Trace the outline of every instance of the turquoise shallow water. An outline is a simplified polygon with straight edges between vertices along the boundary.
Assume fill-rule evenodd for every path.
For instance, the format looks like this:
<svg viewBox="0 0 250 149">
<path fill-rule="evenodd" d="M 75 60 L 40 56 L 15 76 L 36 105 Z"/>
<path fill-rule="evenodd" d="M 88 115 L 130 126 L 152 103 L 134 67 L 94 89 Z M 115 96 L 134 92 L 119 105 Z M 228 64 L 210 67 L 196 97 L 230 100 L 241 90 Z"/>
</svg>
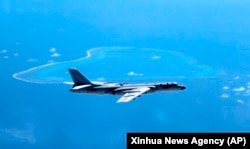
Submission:
<svg viewBox="0 0 250 149">
<path fill-rule="evenodd" d="M 218 75 L 218 71 L 215 70 L 205 65 L 203 65 L 198 62 L 193 58 L 183 54 L 179 52 L 161 49 L 144 48 L 126 47 L 101 47 L 88 50 L 86 56 L 82 58 L 70 61 L 61 62 L 48 64 L 36 67 L 14 74 L 14 78 L 25 81 L 29 82 L 38 83 L 59 83 L 71 81 L 70 75 L 67 73 L 68 68 L 74 67 L 89 77 L 93 80 L 122 81 L 155 81 L 171 79 L 184 78 L 195 78 L 210 77 Z"/>
</svg>

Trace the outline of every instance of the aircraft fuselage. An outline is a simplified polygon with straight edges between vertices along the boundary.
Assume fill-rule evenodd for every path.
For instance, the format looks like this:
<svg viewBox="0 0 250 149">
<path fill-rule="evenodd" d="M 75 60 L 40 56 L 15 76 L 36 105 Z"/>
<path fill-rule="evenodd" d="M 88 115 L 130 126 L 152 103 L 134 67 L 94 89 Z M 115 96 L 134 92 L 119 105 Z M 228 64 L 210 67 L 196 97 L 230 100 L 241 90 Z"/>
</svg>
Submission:
<svg viewBox="0 0 250 149">
<path fill-rule="evenodd" d="M 109 85 L 96 85 L 94 84 L 91 86 L 80 88 L 78 88 L 74 89 L 74 87 L 70 89 L 71 92 L 78 93 L 83 93 L 102 94 L 106 94 L 121 95 L 125 93 L 123 91 L 131 89 L 134 89 L 142 87 L 148 87 L 151 89 L 146 93 L 152 93 L 158 91 L 168 91 L 179 90 L 183 90 L 186 88 L 183 86 L 178 85 L 175 83 L 170 82 L 168 83 L 157 83 L 139 84 L 125 84 Z"/>
<path fill-rule="evenodd" d="M 174 91 L 182 90 L 186 89 L 186 87 L 182 85 L 180 85 L 174 82 L 155 83 L 135 84 L 118 83 L 104 82 L 96 82 L 90 81 L 77 70 L 77 69 L 72 68 L 70 69 L 69 70 L 70 74 L 74 83 L 70 91 L 74 93 L 78 93 L 99 94 L 107 94 L 118 95 L 122 95 L 122 97 L 116 102 L 128 102 L 135 99 L 143 94 L 151 93 L 159 91 Z"/>
</svg>

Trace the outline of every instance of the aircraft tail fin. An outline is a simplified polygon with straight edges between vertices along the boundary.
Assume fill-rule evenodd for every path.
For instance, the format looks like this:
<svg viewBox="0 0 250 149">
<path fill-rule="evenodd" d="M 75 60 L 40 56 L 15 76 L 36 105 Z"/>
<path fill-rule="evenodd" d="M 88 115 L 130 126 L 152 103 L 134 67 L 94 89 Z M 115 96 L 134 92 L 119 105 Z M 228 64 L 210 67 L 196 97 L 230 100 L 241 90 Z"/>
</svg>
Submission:
<svg viewBox="0 0 250 149">
<path fill-rule="evenodd" d="M 84 76 L 75 68 L 69 68 L 69 72 L 74 83 L 74 86 L 76 86 L 88 84 L 93 84 Z"/>
</svg>

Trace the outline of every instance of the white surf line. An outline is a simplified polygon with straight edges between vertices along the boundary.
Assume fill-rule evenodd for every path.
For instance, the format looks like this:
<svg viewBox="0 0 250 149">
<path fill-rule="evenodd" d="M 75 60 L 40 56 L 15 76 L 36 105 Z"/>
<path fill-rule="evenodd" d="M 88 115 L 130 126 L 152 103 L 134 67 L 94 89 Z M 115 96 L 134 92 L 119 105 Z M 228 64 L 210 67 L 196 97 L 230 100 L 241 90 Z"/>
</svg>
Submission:
<svg viewBox="0 0 250 149">
<path fill-rule="evenodd" d="M 23 79 L 17 77 L 18 75 L 26 73 L 30 71 L 38 69 L 49 66 L 53 65 L 66 63 L 70 62 L 74 62 L 83 60 L 87 59 L 91 57 L 91 52 L 105 48 L 135 48 L 133 47 L 129 47 L 115 46 L 112 46 L 108 47 L 100 47 L 91 49 L 86 51 L 87 55 L 87 56 L 84 57 L 79 59 L 69 61 L 59 62 L 55 62 L 47 64 L 46 64 L 39 66 L 34 67 L 27 70 L 26 70 L 16 73 L 13 74 L 12 77 L 18 80 L 31 83 L 35 83 L 42 84 L 42 83 L 35 82 Z"/>
</svg>

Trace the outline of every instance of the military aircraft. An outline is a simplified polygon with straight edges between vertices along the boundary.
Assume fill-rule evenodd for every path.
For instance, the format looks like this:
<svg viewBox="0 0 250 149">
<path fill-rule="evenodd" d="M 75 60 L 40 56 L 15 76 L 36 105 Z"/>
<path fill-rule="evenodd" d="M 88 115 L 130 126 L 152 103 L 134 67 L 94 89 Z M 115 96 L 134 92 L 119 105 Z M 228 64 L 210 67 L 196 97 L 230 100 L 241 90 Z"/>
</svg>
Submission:
<svg viewBox="0 0 250 149">
<path fill-rule="evenodd" d="M 85 93 L 102 94 L 106 94 L 119 95 L 123 96 L 118 100 L 117 99 L 117 103 L 121 103 L 128 102 L 135 99 L 143 94 L 151 93 L 159 91 L 171 91 L 175 90 L 176 91 L 181 90 L 185 90 L 186 88 L 185 86 L 177 84 L 176 82 L 156 83 L 135 84 L 120 83 L 106 82 L 98 82 L 90 81 L 75 68 L 69 68 L 69 72 L 73 81 L 73 85 L 70 91 L 74 93 Z"/>
</svg>

